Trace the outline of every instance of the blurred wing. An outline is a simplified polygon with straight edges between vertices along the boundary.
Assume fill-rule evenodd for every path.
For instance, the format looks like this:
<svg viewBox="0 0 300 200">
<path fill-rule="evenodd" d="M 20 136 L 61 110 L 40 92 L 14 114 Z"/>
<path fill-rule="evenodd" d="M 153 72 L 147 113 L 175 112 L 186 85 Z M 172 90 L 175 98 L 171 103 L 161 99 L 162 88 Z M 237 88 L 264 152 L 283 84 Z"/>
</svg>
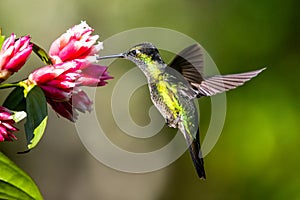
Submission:
<svg viewBox="0 0 300 200">
<path fill-rule="evenodd" d="M 251 79 L 256 76 L 261 72 L 267 68 L 264 68 L 259 70 L 243 73 L 238 74 L 222 75 L 218 75 L 207 78 L 204 80 L 199 84 L 191 83 L 192 86 L 197 90 L 198 90 L 198 94 L 197 97 L 206 96 L 210 96 L 230 90 L 242 85 Z"/>
<path fill-rule="evenodd" d="M 204 79 L 203 76 L 203 68 L 204 64 L 203 59 L 203 55 L 202 50 L 199 44 L 194 44 L 190 46 L 181 51 L 178 55 L 177 54 L 168 66 L 176 70 L 183 75 L 186 80 L 190 83 L 196 83 L 200 84 Z"/>
</svg>

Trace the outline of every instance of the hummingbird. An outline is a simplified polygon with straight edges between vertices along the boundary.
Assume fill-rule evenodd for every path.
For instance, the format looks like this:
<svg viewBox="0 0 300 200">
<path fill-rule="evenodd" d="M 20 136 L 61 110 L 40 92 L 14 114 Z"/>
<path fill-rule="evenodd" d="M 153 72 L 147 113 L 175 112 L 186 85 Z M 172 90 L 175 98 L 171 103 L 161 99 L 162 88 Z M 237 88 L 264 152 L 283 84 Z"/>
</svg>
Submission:
<svg viewBox="0 0 300 200">
<path fill-rule="evenodd" d="M 208 96 L 212 96 L 235 88 L 242 85 L 247 81 L 256 76 L 266 68 L 244 73 L 225 75 L 216 75 L 209 77 L 204 76 L 204 57 L 202 49 L 199 44 L 194 44 L 186 48 L 177 54 L 168 65 L 164 62 L 158 50 L 152 43 L 145 42 L 134 46 L 127 51 L 123 53 L 105 56 L 97 56 L 97 60 L 113 58 L 122 58 L 131 61 L 140 68 L 146 77 L 151 99 L 153 103 L 164 118 L 167 125 L 173 128 L 178 128 L 183 135 L 187 143 L 192 160 L 199 178 L 206 179 L 203 157 L 201 152 L 199 128 L 198 123 L 198 115 L 194 99 Z"/>
</svg>

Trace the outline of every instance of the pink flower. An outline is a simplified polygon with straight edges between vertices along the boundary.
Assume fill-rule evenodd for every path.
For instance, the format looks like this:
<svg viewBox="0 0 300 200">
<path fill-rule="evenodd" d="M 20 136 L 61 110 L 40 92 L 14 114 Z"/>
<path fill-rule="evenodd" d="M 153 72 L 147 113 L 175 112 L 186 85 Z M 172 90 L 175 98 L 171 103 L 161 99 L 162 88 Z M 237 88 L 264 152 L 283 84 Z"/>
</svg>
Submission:
<svg viewBox="0 0 300 200">
<path fill-rule="evenodd" d="M 102 86 L 106 84 L 106 80 L 111 79 L 107 72 L 107 67 L 102 66 L 90 63 L 86 60 L 75 59 L 75 60 L 47 66 L 40 68 L 36 70 L 30 74 L 28 80 L 29 84 L 34 84 L 39 86 L 44 92 L 48 102 L 57 113 L 66 118 L 72 121 L 76 120 L 76 112 L 73 111 L 75 109 L 81 112 L 91 111 L 92 102 L 85 93 L 78 88 L 80 86 Z"/>
<path fill-rule="evenodd" d="M 98 53 L 102 48 L 102 43 L 95 45 L 96 42 L 99 37 L 98 35 L 91 35 L 94 30 L 85 22 L 82 22 L 78 25 L 76 25 L 63 34 L 57 39 L 53 42 L 50 48 L 49 53 L 53 63 L 57 63 L 69 61 L 75 59 L 84 59 L 88 56 L 91 56 Z"/>
<path fill-rule="evenodd" d="M 107 68 L 108 67 L 101 66 L 96 64 L 90 63 L 87 61 L 84 62 L 87 63 L 81 70 L 81 75 L 77 81 L 77 85 L 80 86 L 89 86 L 94 87 L 99 86 L 103 86 L 107 84 L 106 80 L 112 79 L 112 77 L 108 75 Z"/>
<path fill-rule="evenodd" d="M 12 112 L 4 107 L 0 106 L 0 142 L 5 141 L 12 141 L 13 139 L 17 139 L 13 133 L 14 132 L 19 130 L 12 125 L 15 123 L 15 122 L 13 118 L 13 112 Z"/>
<path fill-rule="evenodd" d="M 78 114 L 77 110 L 83 113 L 87 112 L 85 111 L 91 112 L 92 108 L 92 102 L 84 91 L 80 90 L 76 91 L 76 93 L 74 89 L 72 96 L 68 101 L 64 101 L 60 102 L 61 101 L 55 101 L 47 97 L 47 101 L 51 106 L 57 113 L 73 122 L 75 122 L 78 116 Z"/>
<path fill-rule="evenodd" d="M 107 67 L 94 64 L 89 61 L 88 56 L 94 56 L 94 54 L 98 54 L 102 48 L 102 43 L 95 44 L 100 36 L 96 35 L 92 35 L 93 29 L 88 26 L 86 22 L 82 22 L 78 25 L 76 25 L 63 34 L 52 43 L 49 52 L 53 65 L 46 66 L 38 69 L 31 73 L 28 78 L 27 83 L 29 85 L 33 84 L 39 86 L 44 91 L 47 101 L 58 114 L 72 121 L 76 120 L 78 115 L 77 111 L 84 112 L 92 110 L 92 102 L 89 98 L 86 93 L 79 89 L 80 86 L 88 86 L 92 87 L 103 86 L 107 83 L 106 80 L 111 79 L 107 71 Z"/>
<path fill-rule="evenodd" d="M 16 35 L 15 34 L 11 34 L 11 36 L 5 40 L 2 46 L 0 53 L 0 80 L 5 80 L 11 75 L 15 72 L 17 72 L 25 63 L 32 51 L 32 44 L 30 44 L 30 38 L 29 36 L 25 36 L 18 39 L 16 39 Z"/>
<path fill-rule="evenodd" d="M 66 62 L 54 65 L 45 66 L 34 71 L 29 75 L 28 80 L 29 82 L 39 86 L 44 92 L 46 97 L 56 101 L 68 101 L 71 97 L 73 88 L 76 86 L 76 80 L 80 77 L 80 73 L 81 63 L 73 61 L 69 61 L 71 62 Z"/>
</svg>

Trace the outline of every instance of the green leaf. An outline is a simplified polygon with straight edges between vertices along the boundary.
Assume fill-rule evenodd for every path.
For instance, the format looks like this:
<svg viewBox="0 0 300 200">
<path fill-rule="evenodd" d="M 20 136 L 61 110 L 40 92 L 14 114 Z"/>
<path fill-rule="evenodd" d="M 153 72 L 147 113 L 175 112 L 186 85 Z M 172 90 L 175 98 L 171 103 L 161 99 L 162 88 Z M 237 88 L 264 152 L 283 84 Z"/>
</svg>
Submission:
<svg viewBox="0 0 300 200">
<path fill-rule="evenodd" d="M 17 87 L 9 94 L 4 103 L 3 106 L 11 110 L 16 111 L 26 111 L 26 113 L 22 113 L 20 112 L 15 116 L 19 119 L 23 119 L 27 112 L 27 117 L 25 125 L 25 129 L 27 141 L 27 145 L 28 149 L 34 148 L 38 143 L 42 137 L 46 127 L 48 118 L 47 114 L 47 105 L 45 96 L 42 90 L 37 86 L 32 85 L 29 90 L 25 88 L 21 87 Z"/>
<path fill-rule="evenodd" d="M 32 42 L 30 43 L 34 46 L 32 48 L 34 52 L 44 63 L 49 65 L 53 65 L 53 64 L 50 57 L 47 52 L 36 44 Z"/>
<path fill-rule="evenodd" d="M 43 199 L 38 188 L 32 179 L 23 171 L 10 160 L 1 152 L 0 153 L 0 199 L 15 200 L 41 200 Z"/>
<path fill-rule="evenodd" d="M 27 145 L 28 149 L 32 149 L 33 148 L 37 145 L 44 133 L 47 123 L 48 116 L 47 115 L 47 105 L 45 96 L 42 90 L 37 86 L 36 86 L 31 89 L 27 95 L 26 100 L 26 107 L 27 117 L 25 125 L 25 129 L 27 141 Z"/>
<path fill-rule="evenodd" d="M 5 39 L 5 36 L 0 35 L 0 49 L 1 49 Z"/>
<path fill-rule="evenodd" d="M 18 111 L 24 111 L 26 108 L 26 100 L 24 96 L 24 91 L 23 93 L 24 88 L 22 87 L 17 87 L 8 95 L 3 104 L 3 106 L 11 110 Z"/>
<path fill-rule="evenodd" d="M 38 143 L 42 137 L 43 135 L 47 124 L 48 116 L 46 116 L 42 121 L 34 130 L 33 135 L 34 135 L 33 139 L 30 140 L 30 144 L 29 142 L 27 146 L 29 150 L 30 149 L 31 149 L 35 147 Z"/>
<path fill-rule="evenodd" d="M 3 43 L 5 39 L 5 37 L 6 36 L 2 35 L 2 29 L 0 26 L 0 50 L 2 47 Z"/>
</svg>

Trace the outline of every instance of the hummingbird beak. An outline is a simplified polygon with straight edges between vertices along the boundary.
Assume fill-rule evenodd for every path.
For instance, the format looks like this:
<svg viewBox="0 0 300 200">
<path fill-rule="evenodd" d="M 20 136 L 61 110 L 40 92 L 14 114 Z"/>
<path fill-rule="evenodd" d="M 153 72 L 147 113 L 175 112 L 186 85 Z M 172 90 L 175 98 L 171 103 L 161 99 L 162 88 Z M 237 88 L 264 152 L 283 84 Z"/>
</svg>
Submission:
<svg viewBox="0 0 300 200">
<path fill-rule="evenodd" d="M 122 54 L 118 54 L 103 56 L 97 56 L 96 59 L 99 60 L 107 59 L 116 58 L 124 58 L 124 53 L 120 53 Z"/>
</svg>

